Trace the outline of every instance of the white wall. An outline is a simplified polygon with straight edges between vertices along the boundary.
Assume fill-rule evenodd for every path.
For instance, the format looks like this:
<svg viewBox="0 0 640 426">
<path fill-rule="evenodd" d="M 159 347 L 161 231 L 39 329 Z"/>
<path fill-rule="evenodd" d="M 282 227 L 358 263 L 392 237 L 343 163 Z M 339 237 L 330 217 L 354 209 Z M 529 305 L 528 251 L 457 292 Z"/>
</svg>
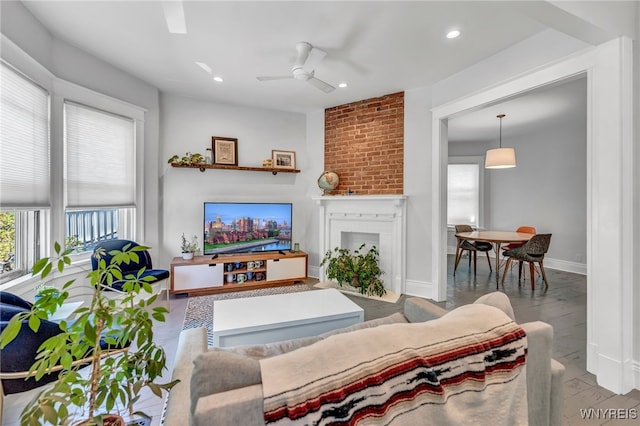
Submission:
<svg viewBox="0 0 640 426">
<path fill-rule="evenodd" d="M 304 252 L 315 247 L 315 242 L 310 243 L 307 234 L 314 226 L 309 221 L 313 214 L 313 207 L 308 190 L 315 182 L 314 162 L 319 160 L 312 157 L 306 141 L 306 115 L 212 103 L 164 93 L 160 99 L 161 111 L 161 121 L 160 157 L 163 164 L 161 172 L 161 247 L 160 261 L 163 266 L 167 266 L 173 257 L 179 255 L 181 234 L 201 236 L 203 227 L 203 202 L 208 201 L 275 202 L 292 202 L 294 211 L 293 224 L 293 238 Z M 238 164 L 244 166 L 261 166 L 263 158 L 271 158 L 271 149 L 296 151 L 296 165 L 302 173 L 280 173 L 275 175 L 265 172 L 226 170 L 208 170 L 204 172 L 194 169 L 173 168 L 165 161 L 174 154 L 183 155 L 186 151 L 204 153 L 211 144 L 212 136 L 238 138 Z"/>
<path fill-rule="evenodd" d="M 404 194 L 408 196 L 407 205 L 407 218 L 406 281 L 405 293 L 418 295 L 423 294 L 432 274 L 432 265 L 430 257 L 430 242 L 432 238 L 430 225 L 432 218 L 431 212 L 432 194 L 430 185 L 431 157 L 431 87 L 405 91 L 404 144 Z"/>
<path fill-rule="evenodd" d="M 307 198 L 316 197 L 324 193 L 317 185 L 317 179 L 324 170 L 324 109 L 307 114 L 306 142 L 307 146 L 307 155 L 310 160 L 308 166 L 308 177 L 309 183 L 307 187 Z M 308 212 L 307 228 L 305 232 L 307 244 L 306 250 L 309 255 L 309 268 L 308 275 L 315 277 L 319 277 L 319 265 L 324 254 L 320 252 L 320 219 L 319 215 L 320 207 L 317 203 L 312 203 Z"/>
<path fill-rule="evenodd" d="M 578 106 L 560 121 L 554 119 L 541 122 L 539 128 L 527 133 L 510 136 L 507 127 L 503 132 L 503 142 L 508 146 L 515 147 L 518 164 L 514 169 L 484 170 L 485 212 L 483 226 L 488 229 L 514 230 L 521 225 L 534 225 L 539 233 L 553 233 L 552 242 L 545 260 L 547 266 L 586 274 L 587 231 L 587 186 L 586 182 L 587 172 L 587 82 L 584 78 L 566 84 L 580 86 Z M 487 149 L 495 147 L 495 142 L 483 143 L 449 143 L 449 156 L 484 156 Z"/>
</svg>

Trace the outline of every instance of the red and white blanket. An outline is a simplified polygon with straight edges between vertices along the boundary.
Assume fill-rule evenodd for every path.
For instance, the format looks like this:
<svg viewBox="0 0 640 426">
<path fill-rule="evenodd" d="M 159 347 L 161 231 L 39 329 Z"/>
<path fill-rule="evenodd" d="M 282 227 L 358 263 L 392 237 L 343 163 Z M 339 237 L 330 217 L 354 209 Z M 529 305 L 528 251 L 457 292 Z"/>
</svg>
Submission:
<svg viewBox="0 0 640 426">
<path fill-rule="evenodd" d="M 265 423 L 277 425 L 417 425 L 422 424 L 445 425 L 527 425 L 527 407 L 525 365 L 527 344 L 525 332 L 500 310 L 486 305 L 474 304 L 461 307 L 436 320 L 423 323 L 386 325 L 335 336 L 286 354 L 261 360 Z"/>
</svg>

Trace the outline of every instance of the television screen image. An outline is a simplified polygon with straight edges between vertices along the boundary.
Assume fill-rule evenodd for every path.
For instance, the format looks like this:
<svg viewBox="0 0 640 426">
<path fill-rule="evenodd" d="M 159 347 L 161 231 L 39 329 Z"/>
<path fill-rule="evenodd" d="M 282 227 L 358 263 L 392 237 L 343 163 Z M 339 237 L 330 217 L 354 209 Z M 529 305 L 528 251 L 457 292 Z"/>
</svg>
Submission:
<svg viewBox="0 0 640 426">
<path fill-rule="evenodd" d="M 292 246 L 292 203 L 243 203 L 221 202 L 204 202 L 204 246 L 203 251 L 204 255 L 213 254 L 270 251 L 290 250 Z"/>
</svg>

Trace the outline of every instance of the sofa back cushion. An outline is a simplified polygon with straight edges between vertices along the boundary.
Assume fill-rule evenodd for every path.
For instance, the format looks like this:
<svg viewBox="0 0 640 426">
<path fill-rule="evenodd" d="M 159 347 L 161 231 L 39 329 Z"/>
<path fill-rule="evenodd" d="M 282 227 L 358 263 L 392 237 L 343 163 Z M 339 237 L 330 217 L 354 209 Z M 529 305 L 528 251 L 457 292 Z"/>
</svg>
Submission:
<svg viewBox="0 0 640 426">
<path fill-rule="evenodd" d="M 321 335 L 264 344 L 246 345 L 222 349 L 215 348 L 199 355 L 194 361 L 194 367 L 191 379 L 191 409 L 194 414 L 198 399 L 208 395 L 261 383 L 260 366 L 258 360 L 287 353 L 312 344 L 333 335 L 351 332 L 356 330 L 370 328 L 388 324 L 407 323 L 406 318 L 399 312 L 386 317 L 375 319 L 344 328 L 328 332 Z"/>
<path fill-rule="evenodd" d="M 504 293 L 499 291 L 495 291 L 482 296 L 477 299 L 474 303 L 477 304 L 482 304 L 492 306 L 499 309 L 507 315 L 515 322 L 515 315 L 508 296 Z"/>
<path fill-rule="evenodd" d="M 303 424 L 342 422 L 341 424 L 422 424 L 427 417 L 434 424 L 461 424 L 461 412 L 467 418 L 478 418 L 492 414 L 492 424 L 513 425 L 527 418 L 526 378 L 525 367 L 527 341 L 525 332 L 499 309 L 481 304 L 461 306 L 438 320 L 408 324 L 394 324 L 332 336 L 310 346 L 279 356 L 260 360 L 264 398 L 265 423 L 294 421 Z"/>
</svg>

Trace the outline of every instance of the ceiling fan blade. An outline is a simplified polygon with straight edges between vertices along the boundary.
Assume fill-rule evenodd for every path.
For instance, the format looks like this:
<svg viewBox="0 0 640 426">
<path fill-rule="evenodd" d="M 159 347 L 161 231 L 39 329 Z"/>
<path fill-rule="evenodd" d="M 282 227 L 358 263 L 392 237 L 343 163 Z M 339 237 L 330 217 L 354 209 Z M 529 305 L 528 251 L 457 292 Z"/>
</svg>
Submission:
<svg viewBox="0 0 640 426">
<path fill-rule="evenodd" d="M 326 52 L 318 48 L 312 47 L 307 57 L 305 63 L 304 61 L 303 69 L 308 72 L 315 70 L 316 66 L 324 59 L 327 54 Z"/>
<path fill-rule="evenodd" d="M 269 81 L 276 80 L 291 79 L 295 78 L 291 75 L 287 75 L 289 76 L 260 76 L 255 78 L 260 81 Z"/>
<path fill-rule="evenodd" d="M 307 80 L 307 82 L 326 93 L 329 93 L 336 89 L 335 88 L 329 84 L 315 77 L 312 77 Z"/>
</svg>

